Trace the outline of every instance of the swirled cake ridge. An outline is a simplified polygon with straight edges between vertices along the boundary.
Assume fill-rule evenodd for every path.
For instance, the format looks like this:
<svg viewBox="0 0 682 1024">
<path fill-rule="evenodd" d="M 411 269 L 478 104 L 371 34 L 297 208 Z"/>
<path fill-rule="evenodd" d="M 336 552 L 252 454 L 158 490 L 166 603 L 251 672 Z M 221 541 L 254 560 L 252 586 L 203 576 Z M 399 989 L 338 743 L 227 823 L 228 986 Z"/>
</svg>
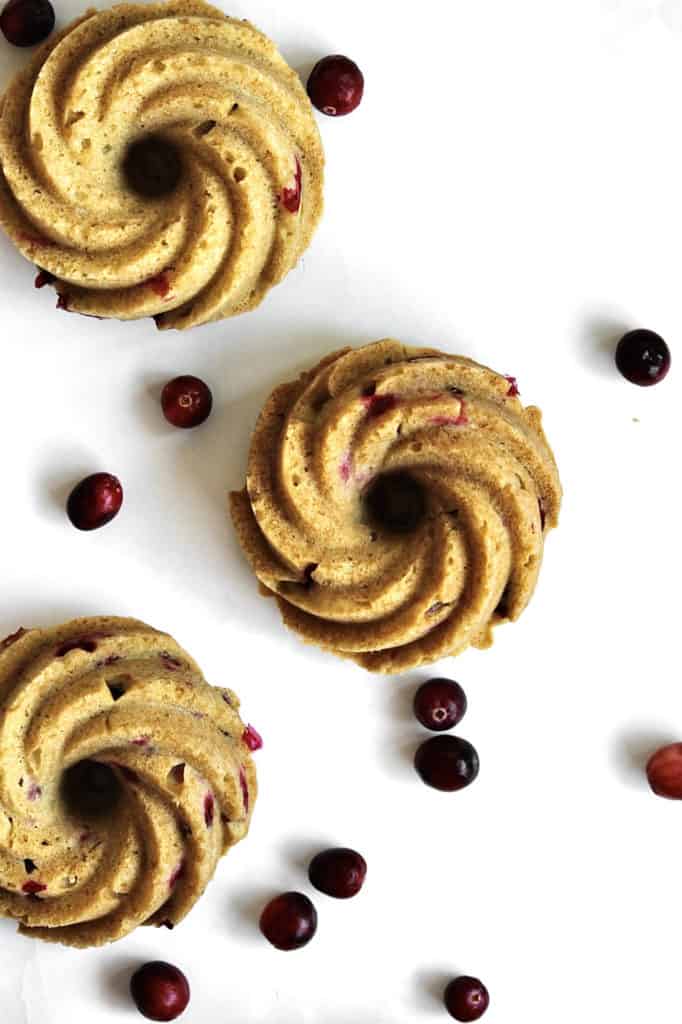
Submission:
<svg viewBox="0 0 682 1024">
<path fill-rule="evenodd" d="M 540 410 L 522 406 L 516 382 L 471 360 L 430 349 L 415 349 L 389 339 L 360 348 L 333 353 L 296 381 L 279 386 L 265 403 L 253 435 L 245 489 L 231 496 L 232 517 L 243 549 L 267 595 L 275 595 L 285 623 L 307 641 L 354 659 L 369 670 L 393 674 L 461 651 L 470 645 L 489 646 L 496 623 L 518 619 L 535 589 L 547 533 L 558 523 L 561 489 L 554 457 L 542 430 Z"/>
<path fill-rule="evenodd" d="M 123 937 L 140 924 L 176 926 L 194 905 L 213 875 L 220 857 L 247 834 L 257 790 L 250 734 L 238 715 L 239 702 L 233 691 L 209 686 L 196 663 L 171 637 L 133 619 L 100 617 L 76 620 L 54 629 L 19 630 L 0 644 L 0 915 L 16 919 L 26 935 L 78 947 L 100 945 Z"/>
<path fill-rule="evenodd" d="M 127 319 L 154 317 L 159 327 L 182 329 L 252 310 L 294 266 L 307 247 L 322 212 L 323 152 L 313 111 L 302 84 L 271 41 L 249 23 L 231 18 L 201 0 L 170 0 L 166 3 L 122 4 L 102 12 L 92 11 L 45 44 L 11 83 L 0 103 L 0 224 L 23 255 L 42 269 L 38 282 L 55 284 L 61 308 L 97 317 Z"/>
</svg>

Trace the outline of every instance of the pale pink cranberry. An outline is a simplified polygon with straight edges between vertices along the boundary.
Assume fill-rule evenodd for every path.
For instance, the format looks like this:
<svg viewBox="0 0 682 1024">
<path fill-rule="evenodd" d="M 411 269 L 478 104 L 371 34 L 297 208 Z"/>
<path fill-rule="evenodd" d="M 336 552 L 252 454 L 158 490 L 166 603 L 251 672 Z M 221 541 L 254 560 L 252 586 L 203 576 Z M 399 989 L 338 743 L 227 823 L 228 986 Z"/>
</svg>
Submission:
<svg viewBox="0 0 682 1024">
<path fill-rule="evenodd" d="M 339 466 L 339 474 L 343 483 L 348 483 L 352 474 L 352 455 L 348 452 L 344 454 L 344 455 Z"/>
</svg>

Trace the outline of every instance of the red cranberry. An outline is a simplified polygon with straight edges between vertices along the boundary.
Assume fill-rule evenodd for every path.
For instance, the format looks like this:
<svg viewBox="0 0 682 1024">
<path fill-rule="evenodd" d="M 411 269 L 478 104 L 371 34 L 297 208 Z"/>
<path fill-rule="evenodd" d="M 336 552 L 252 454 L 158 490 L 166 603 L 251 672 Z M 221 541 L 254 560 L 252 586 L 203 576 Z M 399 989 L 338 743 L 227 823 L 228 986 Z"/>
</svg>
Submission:
<svg viewBox="0 0 682 1024">
<path fill-rule="evenodd" d="M 9 42 L 17 47 L 28 47 L 36 45 L 46 39 L 54 29 L 55 21 L 55 14 L 51 3 L 47 0 L 9 0 L 0 15 L 0 28 Z"/>
<path fill-rule="evenodd" d="M 82 480 L 72 491 L 67 502 L 67 514 L 72 524 L 79 530 L 88 531 L 100 528 L 110 522 L 119 513 L 123 500 L 123 492 L 121 484 L 117 477 L 108 473 L 96 473 Z"/>
<path fill-rule="evenodd" d="M 444 1000 L 446 1008 L 451 1017 L 460 1022 L 469 1022 L 478 1020 L 486 1011 L 489 1005 L 489 995 L 487 989 L 480 980 L 467 976 L 460 976 L 451 981 L 445 989 Z"/>
<path fill-rule="evenodd" d="M 243 732 L 242 739 L 253 753 L 263 748 L 263 740 L 261 736 L 253 726 L 248 724 Z"/>
<path fill-rule="evenodd" d="M 161 402 L 163 413 L 168 422 L 179 428 L 187 429 L 196 427 L 203 423 L 211 413 L 213 402 L 212 394 L 208 386 L 199 378 L 187 374 L 176 378 L 167 383 L 162 391 Z"/>
<path fill-rule="evenodd" d="M 506 397 L 516 397 L 520 396 L 520 392 L 518 386 L 517 378 L 511 375 L 504 375 L 506 380 L 509 384 Z"/>
<path fill-rule="evenodd" d="M 144 1017 L 154 1021 L 173 1021 L 185 1011 L 190 999 L 190 988 L 186 977 L 179 969 L 168 963 L 160 961 L 153 961 L 145 964 L 132 975 L 130 983 L 131 994 L 137 1008 Z"/>
<path fill-rule="evenodd" d="M 422 725 L 433 731 L 442 731 L 452 728 L 460 722 L 467 710 L 467 699 L 463 689 L 457 682 L 442 678 L 435 678 L 424 683 L 418 690 L 414 699 L 414 713 Z"/>
<path fill-rule="evenodd" d="M 626 333 L 620 340 L 616 349 L 615 359 L 618 370 L 629 381 L 640 386 L 650 386 L 662 381 L 670 369 L 671 358 L 669 349 L 665 341 L 655 332 L 645 329 L 638 329 Z"/>
<path fill-rule="evenodd" d="M 415 769 L 426 784 L 441 791 L 456 791 L 469 785 L 476 779 L 479 769 L 479 759 L 475 748 L 467 741 L 458 737 L 445 735 L 429 738 L 418 749 L 415 756 Z"/>
<path fill-rule="evenodd" d="M 317 927 L 317 914 L 314 906 L 308 897 L 298 892 L 287 892 L 271 900 L 264 909 L 260 919 L 260 929 L 267 940 L 278 949 L 286 951 L 298 949 L 306 945 L 314 937 Z"/>
<path fill-rule="evenodd" d="M 41 883 L 33 881 L 27 881 L 22 886 L 22 892 L 27 895 L 32 896 L 36 896 L 37 894 L 46 890 L 47 886 Z"/>
<path fill-rule="evenodd" d="M 302 169 L 300 161 L 296 156 L 295 165 L 294 184 L 290 187 L 283 187 L 281 194 L 281 200 L 282 204 L 290 213 L 294 214 L 298 212 L 301 206 L 303 185 L 302 178 Z"/>
<path fill-rule="evenodd" d="M 670 799 L 682 799 L 682 743 L 674 743 L 663 747 L 654 753 L 649 760 L 646 767 L 646 771 L 649 784 L 655 794 Z"/>
<path fill-rule="evenodd" d="M 335 117 L 349 114 L 358 107 L 363 97 L 364 89 L 364 77 L 358 66 L 350 59 L 341 55 L 332 55 L 324 58 L 315 65 L 308 80 L 307 87 L 308 94 L 314 106 L 323 113 Z"/>
<path fill-rule="evenodd" d="M 363 857 L 354 850 L 346 848 L 334 848 L 321 852 L 314 857 L 309 868 L 309 879 L 314 887 L 325 894 L 338 899 L 347 899 L 353 897 L 361 890 L 366 877 L 367 865 Z"/>
</svg>

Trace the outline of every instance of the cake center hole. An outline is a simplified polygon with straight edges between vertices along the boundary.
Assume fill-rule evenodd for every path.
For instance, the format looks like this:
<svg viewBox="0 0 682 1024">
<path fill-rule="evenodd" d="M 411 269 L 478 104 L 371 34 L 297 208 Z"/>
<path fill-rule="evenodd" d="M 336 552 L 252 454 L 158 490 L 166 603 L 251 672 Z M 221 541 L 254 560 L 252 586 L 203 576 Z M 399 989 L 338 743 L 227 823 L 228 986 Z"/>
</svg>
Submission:
<svg viewBox="0 0 682 1024">
<path fill-rule="evenodd" d="M 63 774 L 61 786 L 61 794 L 67 813 L 78 818 L 97 818 L 110 814 L 116 806 L 121 796 L 121 786 L 113 770 L 107 765 L 91 760 L 84 760 L 75 764 Z"/>
<path fill-rule="evenodd" d="M 143 198 L 152 199 L 160 198 L 168 195 L 176 189 L 182 174 L 182 161 L 177 147 L 167 140 L 159 136 L 150 136 L 132 143 L 128 148 L 123 161 L 123 173 L 129 187 L 135 193 Z"/>
<path fill-rule="evenodd" d="M 365 505 L 370 523 L 392 533 L 404 534 L 413 532 L 423 519 L 426 509 L 426 499 L 423 487 L 407 472 L 395 472 L 380 476 L 371 484 L 365 495 Z"/>
</svg>

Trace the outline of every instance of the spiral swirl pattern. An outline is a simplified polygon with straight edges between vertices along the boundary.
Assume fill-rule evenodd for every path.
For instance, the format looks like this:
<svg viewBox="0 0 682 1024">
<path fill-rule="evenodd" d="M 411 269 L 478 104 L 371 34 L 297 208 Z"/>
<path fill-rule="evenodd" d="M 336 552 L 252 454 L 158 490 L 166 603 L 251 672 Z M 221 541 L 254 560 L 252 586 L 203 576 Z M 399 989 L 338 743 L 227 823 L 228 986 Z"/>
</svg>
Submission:
<svg viewBox="0 0 682 1024">
<path fill-rule="evenodd" d="M 132 619 L 94 618 L 77 620 L 53 630 L 21 630 L 0 644 L 0 914 L 16 919 L 25 934 L 82 948 L 120 939 L 142 923 L 173 926 L 190 910 L 210 880 L 221 856 L 246 835 L 257 790 L 248 734 L 238 714 L 238 701 L 234 693 L 209 686 L 195 662 L 168 636 Z M 120 786 L 118 798 L 106 816 L 86 814 L 64 800 L 64 778 L 71 766 L 94 762 L 109 766 Z"/>
<path fill-rule="evenodd" d="M 335 352 L 295 382 L 277 387 L 263 408 L 253 436 L 245 490 L 231 496 L 232 515 L 242 547 L 267 595 L 275 594 L 284 622 L 308 641 L 353 659 L 371 671 L 394 673 L 458 653 L 470 645 L 489 646 L 495 623 L 517 619 L 532 595 L 538 577 L 546 532 L 557 524 L 561 490 L 554 458 L 542 431 L 540 410 L 522 405 L 514 381 L 468 359 L 386 340 L 358 349 Z M 408 534 L 396 532 L 368 514 L 368 498 L 377 479 L 389 484 L 397 475 L 419 489 L 424 511 Z"/>
<path fill-rule="evenodd" d="M 62 308 L 98 317 L 128 319 L 153 316 L 160 328 L 183 329 L 251 310 L 292 269 L 308 245 L 322 211 L 323 150 L 311 106 L 301 82 L 270 40 L 248 23 L 230 18 L 201 0 L 172 0 L 148 5 L 122 4 L 102 13 L 92 11 L 47 44 L 15 79 L 0 102 L 0 223 L 24 256 L 44 269 L 41 282 L 55 283 Z M 180 184 L 165 197 L 143 199 L 131 189 L 123 169 L 131 145 L 151 137 L 172 145 L 182 161 Z"/>
</svg>

